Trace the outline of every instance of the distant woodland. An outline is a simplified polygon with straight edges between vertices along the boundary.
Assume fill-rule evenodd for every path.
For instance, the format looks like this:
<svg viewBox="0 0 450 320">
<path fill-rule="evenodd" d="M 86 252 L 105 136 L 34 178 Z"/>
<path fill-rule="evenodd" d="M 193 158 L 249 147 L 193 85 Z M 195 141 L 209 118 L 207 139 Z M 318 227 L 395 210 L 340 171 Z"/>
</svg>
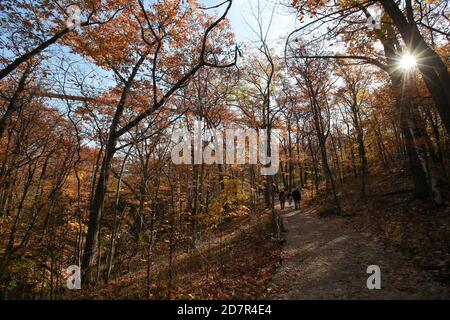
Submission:
<svg viewBox="0 0 450 320">
<path fill-rule="evenodd" d="M 262 297 L 279 263 L 285 228 L 278 208 L 280 191 L 301 190 L 301 208 L 316 205 L 318 215 L 342 217 L 364 232 L 403 254 L 445 286 L 450 287 L 450 237 L 449 202 L 450 148 L 449 3 L 444 0 L 360 0 L 256 1 L 250 9 L 251 41 L 237 41 L 228 12 L 241 1 L 127 0 L 1 0 L 0 5 L 0 293 L 1 299 L 98 299 L 115 298 L 160 299 L 253 299 Z M 202 122 L 202 132 L 242 129 L 267 130 L 267 141 L 279 145 L 279 171 L 274 175 L 261 175 L 262 164 L 174 164 L 171 158 L 173 130 L 182 127 L 192 131 L 197 120 Z M 281 9 L 297 16 L 297 25 L 285 25 L 285 35 L 276 42 L 268 41 L 272 15 Z M 81 267 L 82 290 L 67 290 L 67 268 L 72 265 Z"/>
</svg>

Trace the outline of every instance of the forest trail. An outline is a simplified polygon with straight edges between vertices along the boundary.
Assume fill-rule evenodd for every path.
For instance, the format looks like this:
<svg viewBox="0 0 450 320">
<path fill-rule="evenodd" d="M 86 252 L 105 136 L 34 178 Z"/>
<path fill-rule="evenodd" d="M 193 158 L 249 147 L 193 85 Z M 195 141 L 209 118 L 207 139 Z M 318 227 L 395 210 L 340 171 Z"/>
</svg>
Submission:
<svg viewBox="0 0 450 320">
<path fill-rule="evenodd" d="M 445 288 L 431 279 L 430 275 L 417 269 L 412 263 L 396 252 L 386 251 L 377 243 L 363 236 L 346 223 L 345 218 L 332 216 L 326 217 L 320 217 L 317 213 L 317 207 L 311 206 L 298 210 L 286 209 L 281 211 L 286 229 L 286 241 L 281 254 L 282 262 L 270 283 L 265 298 L 269 299 L 421 299 L 431 299 L 448 298 L 448 294 Z M 369 290 L 366 285 L 367 278 L 371 275 L 366 272 L 368 265 L 378 265 L 381 270 L 381 290 Z"/>
</svg>

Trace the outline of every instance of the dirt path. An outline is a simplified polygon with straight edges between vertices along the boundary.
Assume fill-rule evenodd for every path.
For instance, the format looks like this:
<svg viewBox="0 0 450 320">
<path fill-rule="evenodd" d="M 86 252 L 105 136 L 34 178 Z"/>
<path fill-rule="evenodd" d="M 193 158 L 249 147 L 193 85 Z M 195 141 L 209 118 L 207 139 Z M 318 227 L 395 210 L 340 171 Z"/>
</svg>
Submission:
<svg viewBox="0 0 450 320">
<path fill-rule="evenodd" d="M 432 280 L 429 275 L 418 271 L 410 262 L 395 252 L 384 252 L 381 246 L 366 238 L 345 223 L 345 219 L 340 217 L 329 217 L 323 218 L 318 216 L 314 207 L 310 207 L 295 211 L 286 209 L 282 213 L 287 232 L 285 236 L 287 240 L 282 251 L 282 263 L 270 284 L 265 298 L 270 299 L 429 299 L 448 298 L 448 290 Z M 365 284 L 370 275 L 366 273 L 368 265 L 378 265 L 381 270 L 381 290 L 369 290 Z"/>
</svg>

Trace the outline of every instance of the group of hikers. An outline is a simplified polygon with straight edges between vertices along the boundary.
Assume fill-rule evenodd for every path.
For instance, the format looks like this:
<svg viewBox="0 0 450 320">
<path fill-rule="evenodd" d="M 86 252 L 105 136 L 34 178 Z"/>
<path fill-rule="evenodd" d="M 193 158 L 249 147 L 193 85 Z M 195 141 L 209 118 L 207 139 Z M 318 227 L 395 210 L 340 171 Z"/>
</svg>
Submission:
<svg viewBox="0 0 450 320">
<path fill-rule="evenodd" d="M 279 196 L 280 206 L 282 210 L 285 208 L 285 202 L 287 197 L 289 205 L 291 208 L 292 203 L 292 199 L 294 202 L 294 206 L 297 211 L 300 207 L 301 194 L 298 188 L 295 188 L 287 193 L 283 190 L 279 191 Z"/>
</svg>

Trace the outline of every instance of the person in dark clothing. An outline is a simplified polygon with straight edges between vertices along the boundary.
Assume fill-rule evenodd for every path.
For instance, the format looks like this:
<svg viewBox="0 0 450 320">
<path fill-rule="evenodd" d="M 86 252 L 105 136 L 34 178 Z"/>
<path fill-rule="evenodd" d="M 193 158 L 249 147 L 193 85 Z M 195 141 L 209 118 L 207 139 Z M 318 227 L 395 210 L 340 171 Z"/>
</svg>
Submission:
<svg viewBox="0 0 450 320">
<path fill-rule="evenodd" d="M 289 190 L 288 195 L 287 193 L 288 204 L 291 209 L 292 207 L 292 190 Z"/>
<path fill-rule="evenodd" d="M 296 188 L 296 189 L 292 191 L 292 197 L 294 201 L 295 207 L 295 208 L 297 211 L 300 207 L 301 194 L 298 188 Z"/>
<path fill-rule="evenodd" d="M 280 191 L 279 194 L 279 196 L 280 206 L 282 210 L 285 208 L 285 200 L 286 196 L 284 191 Z"/>
</svg>

